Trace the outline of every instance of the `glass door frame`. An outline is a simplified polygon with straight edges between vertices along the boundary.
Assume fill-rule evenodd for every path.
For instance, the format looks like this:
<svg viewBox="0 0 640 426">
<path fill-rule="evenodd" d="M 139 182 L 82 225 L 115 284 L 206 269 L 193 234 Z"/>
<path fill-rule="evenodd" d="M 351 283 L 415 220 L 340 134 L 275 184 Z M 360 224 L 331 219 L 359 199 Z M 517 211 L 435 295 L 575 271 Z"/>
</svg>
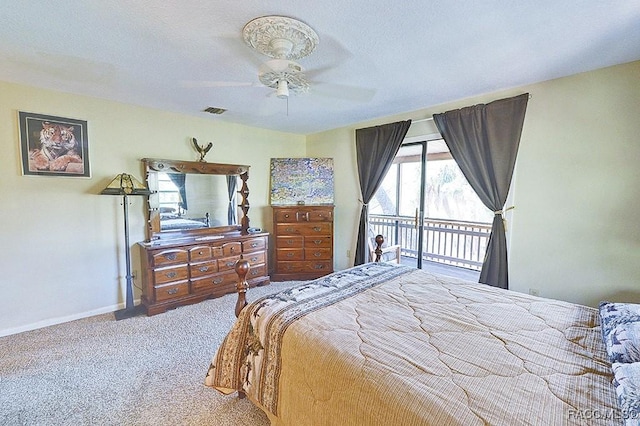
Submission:
<svg viewBox="0 0 640 426">
<path fill-rule="evenodd" d="M 416 249 L 417 257 L 417 262 L 416 267 L 422 270 L 423 260 L 424 232 L 422 232 L 425 216 L 424 208 L 426 199 L 426 172 L 427 150 L 427 140 L 423 140 L 421 141 L 403 143 L 400 148 L 401 151 L 403 147 L 420 146 L 421 150 L 420 155 L 420 188 L 419 205 L 416 209 L 416 214 L 414 226 L 416 227 L 417 237 L 417 245 Z M 402 182 L 402 176 L 401 167 L 398 167 L 397 192 L 397 213 L 399 214 Z"/>
</svg>

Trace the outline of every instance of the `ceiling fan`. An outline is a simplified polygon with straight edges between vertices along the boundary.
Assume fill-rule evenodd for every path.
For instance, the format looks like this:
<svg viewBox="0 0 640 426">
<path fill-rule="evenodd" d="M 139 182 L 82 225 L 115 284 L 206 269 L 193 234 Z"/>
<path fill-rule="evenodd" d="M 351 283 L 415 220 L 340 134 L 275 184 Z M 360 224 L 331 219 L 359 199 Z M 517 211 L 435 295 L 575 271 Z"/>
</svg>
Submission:
<svg viewBox="0 0 640 426">
<path fill-rule="evenodd" d="M 273 59 L 258 64 L 258 82 L 202 81 L 182 81 L 181 86 L 186 87 L 253 87 L 257 86 L 275 89 L 275 95 L 282 99 L 288 99 L 291 94 L 299 94 L 308 92 L 312 83 L 314 87 L 313 92 L 325 96 L 361 102 L 368 102 L 375 93 L 374 89 L 363 88 L 323 82 L 310 81 L 303 67 L 296 60 L 306 57 L 311 54 L 319 43 L 319 38 L 316 32 L 306 24 L 294 18 L 273 15 L 256 18 L 250 21 L 243 27 L 242 37 L 246 45 L 255 51 Z M 326 67 L 322 69 L 313 70 L 309 73 L 316 76 L 330 67 Z M 340 46 L 334 43 L 332 47 Z"/>
<path fill-rule="evenodd" d="M 309 83 L 304 73 L 303 67 L 294 60 L 308 56 L 314 51 L 319 42 L 318 34 L 305 23 L 292 18 L 281 16 L 264 16 L 252 20 L 245 25 L 242 32 L 245 43 L 253 49 L 273 59 L 262 64 L 259 68 L 258 76 L 261 83 L 268 87 L 276 89 L 276 96 L 280 98 L 288 98 L 290 92 L 297 94 L 307 92 L 309 88 Z"/>
</svg>

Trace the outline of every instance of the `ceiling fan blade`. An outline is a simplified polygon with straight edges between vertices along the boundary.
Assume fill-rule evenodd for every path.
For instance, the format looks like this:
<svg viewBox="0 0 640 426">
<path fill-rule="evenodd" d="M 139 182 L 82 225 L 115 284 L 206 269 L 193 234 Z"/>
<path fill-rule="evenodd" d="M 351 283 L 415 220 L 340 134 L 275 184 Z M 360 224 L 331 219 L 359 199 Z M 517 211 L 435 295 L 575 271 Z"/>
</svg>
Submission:
<svg viewBox="0 0 640 426">
<path fill-rule="evenodd" d="M 331 62 L 325 68 L 335 68 L 351 59 L 353 55 L 348 49 L 343 46 L 344 45 L 334 38 L 327 35 L 323 35 L 321 41 L 318 46 L 318 55 L 327 58 L 331 58 Z"/>
<path fill-rule="evenodd" d="M 329 65 L 325 66 L 311 69 L 307 69 L 304 71 L 305 75 L 310 79 L 308 80 L 314 80 L 319 76 L 324 73 L 330 70 L 334 69 L 334 65 Z"/>
<path fill-rule="evenodd" d="M 327 83 L 312 82 L 309 91 L 322 96 L 359 102 L 368 102 L 372 100 L 376 93 L 376 89 L 372 89 L 346 85 Z"/>
<path fill-rule="evenodd" d="M 260 87 L 261 85 L 257 79 L 254 80 L 255 75 L 253 70 L 263 64 L 255 53 L 244 43 L 239 35 L 218 35 L 211 39 L 212 43 L 217 46 L 213 51 L 217 60 L 233 64 L 234 71 L 233 75 L 220 76 L 219 80 L 210 79 L 206 80 L 207 77 L 211 78 L 211 75 L 206 76 L 200 75 L 187 75 L 196 79 L 190 80 L 182 80 L 178 82 L 179 87 L 190 88 L 249 87 Z M 224 78 L 235 78 L 235 76 L 241 76 L 247 80 L 242 81 L 227 80 Z M 205 61 L 210 68 L 214 64 L 209 64 L 205 59 Z M 205 79 L 197 79 L 199 77 L 204 77 Z"/>
<path fill-rule="evenodd" d="M 225 87 L 243 87 L 260 86 L 260 83 L 248 82 L 220 81 L 200 81 L 184 80 L 179 82 L 181 87 L 190 88 L 202 88 Z"/>
<path fill-rule="evenodd" d="M 268 57 L 259 55 L 243 42 L 241 35 L 230 35 L 228 36 L 218 36 L 214 38 L 215 42 L 221 45 L 230 58 L 241 57 L 256 68 L 260 66 Z"/>
</svg>

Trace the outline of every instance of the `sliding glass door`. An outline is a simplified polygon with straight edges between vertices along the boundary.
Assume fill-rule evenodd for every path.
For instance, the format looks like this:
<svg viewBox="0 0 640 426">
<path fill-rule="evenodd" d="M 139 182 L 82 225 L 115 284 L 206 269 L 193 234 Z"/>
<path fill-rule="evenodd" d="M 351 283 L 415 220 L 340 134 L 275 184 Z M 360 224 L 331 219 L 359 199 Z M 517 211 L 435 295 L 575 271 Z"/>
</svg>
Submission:
<svg viewBox="0 0 640 426">
<path fill-rule="evenodd" d="M 370 203 L 370 227 L 375 234 L 382 234 L 389 245 L 396 244 L 401 245 L 402 263 L 407 264 L 421 268 L 423 257 L 421 251 L 423 244 L 422 228 L 424 217 L 425 193 L 424 189 L 425 181 L 427 142 L 419 142 L 402 145 L 383 183 Z"/>
<path fill-rule="evenodd" d="M 369 206 L 370 231 L 373 235 L 383 234 L 388 245 L 397 244 L 401 246 L 402 263 L 422 268 L 426 261 L 430 267 L 435 263 L 461 267 L 478 271 L 481 267 L 491 226 L 492 213 L 484 207 L 451 156 L 447 146 L 442 139 L 405 143 L 400 149 L 391 168 Z"/>
</svg>

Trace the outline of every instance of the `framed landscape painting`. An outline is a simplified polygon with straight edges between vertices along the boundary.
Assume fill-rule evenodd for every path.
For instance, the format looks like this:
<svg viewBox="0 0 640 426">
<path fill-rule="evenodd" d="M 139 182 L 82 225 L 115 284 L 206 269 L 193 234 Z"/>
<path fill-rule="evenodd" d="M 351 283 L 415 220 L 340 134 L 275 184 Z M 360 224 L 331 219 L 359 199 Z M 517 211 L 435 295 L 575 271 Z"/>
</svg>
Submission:
<svg viewBox="0 0 640 426">
<path fill-rule="evenodd" d="M 20 111 L 19 116 L 19 125 L 23 175 L 90 177 L 90 170 L 88 150 L 87 122 L 80 120 L 40 114 L 25 112 Z"/>
</svg>

